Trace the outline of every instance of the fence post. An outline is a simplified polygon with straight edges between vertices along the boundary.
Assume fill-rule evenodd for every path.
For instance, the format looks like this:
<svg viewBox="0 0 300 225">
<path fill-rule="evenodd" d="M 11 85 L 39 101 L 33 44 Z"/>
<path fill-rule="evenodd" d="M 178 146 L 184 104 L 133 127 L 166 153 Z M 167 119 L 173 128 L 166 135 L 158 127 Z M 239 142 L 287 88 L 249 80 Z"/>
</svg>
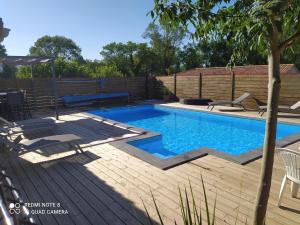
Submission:
<svg viewBox="0 0 300 225">
<path fill-rule="evenodd" d="M 128 94 L 127 103 L 130 103 L 131 99 L 134 99 L 134 96 L 131 96 L 131 92 L 130 92 L 128 83 L 128 79 L 127 75 L 124 76 L 125 82 L 125 87 Z"/>
<path fill-rule="evenodd" d="M 175 98 L 177 98 L 177 77 L 176 73 L 174 73 L 173 78 L 174 78 L 173 83 L 174 81 L 173 86 L 173 90 Z"/>
<path fill-rule="evenodd" d="M 32 76 L 31 81 L 31 91 L 33 99 L 33 101 L 31 101 L 32 105 L 31 105 L 34 110 L 37 110 L 37 106 L 36 95 L 35 85 L 36 86 L 34 83 L 35 81 Z"/>
<path fill-rule="evenodd" d="M 234 71 L 231 71 L 231 101 L 233 101 L 235 97 L 235 75 Z"/>
<path fill-rule="evenodd" d="M 149 98 L 149 77 L 148 73 L 146 73 L 145 78 L 145 99 L 148 100 Z"/>
<path fill-rule="evenodd" d="M 15 73 L 13 78 L 14 82 L 14 85 L 16 90 L 19 90 L 18 80 L 17 79 L 15 75 Z"/>
<path fill-rule="evenodd" d="M 201 99 L 202 97 L 202 74 L 200 71 L 198 81 L 198 98 Z"/>
<path fill-rule="evenodd" d="M 56 78 L 55 67 L 53 60 L 51 63 L 52 80 L 52 85 L 54 98 L 55 110 L 55 114 L 56 120 L 59 120 L 58 101 L 57 103 L 58 97 L 58 91 Z"/>
<path fill-rule="evenodd" d="M 36 88 L 36 86 L 34 82 L 35 82 L 33 74 L 33 65 L 30 66 L 31 74 L 31 91 L 33 99 L 33 109 L 36 110 L 37 110 L 37 103 L 36 96 L 37 98 L 36 93 L 35 86 Z"/>
</svg>

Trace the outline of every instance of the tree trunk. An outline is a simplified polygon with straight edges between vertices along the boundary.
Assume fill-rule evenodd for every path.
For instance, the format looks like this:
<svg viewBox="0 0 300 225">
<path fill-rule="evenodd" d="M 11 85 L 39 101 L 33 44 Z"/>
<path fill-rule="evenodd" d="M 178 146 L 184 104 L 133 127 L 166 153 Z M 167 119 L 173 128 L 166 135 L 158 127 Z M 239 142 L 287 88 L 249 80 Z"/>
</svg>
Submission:
<svg viewBox="0 0 300 225">
<path fill-rule="evenodd" d="M 255 208 L 254 218 L 253 225 L 263 225 L 265 220 L 268 201 L 272 178 L 273 165 L 274 159 L 274 153 L 276 141 L 277 116 L 278 112 L 278 107 L 280 88 L 281 83 L 280 78 L 280 50 L 276 47 L 272 47 L 268 57 L 269 69 L 268 73 L 269 75 L 267 113 L 265 131 L 265 137 L 264 142 L 262 163 L 260 179 Z"/>
</svg>

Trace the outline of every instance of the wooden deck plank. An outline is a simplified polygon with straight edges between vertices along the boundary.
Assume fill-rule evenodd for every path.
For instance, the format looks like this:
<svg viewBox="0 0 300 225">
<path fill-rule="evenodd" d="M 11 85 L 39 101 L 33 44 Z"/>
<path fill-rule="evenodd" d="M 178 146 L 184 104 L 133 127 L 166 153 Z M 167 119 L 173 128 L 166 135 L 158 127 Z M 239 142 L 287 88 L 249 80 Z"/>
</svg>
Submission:
<svg viewBox="0 0 300 225">
<path fill-rule="evenodd" d="M 69 171 L 70 174 L 73 174 L 76 179 L 84 185 L 86 185 L 86 187 L 93 195 L 96 199 L 101 202 L 114 213 L 114 217 L 118 217 L 121 220 L 126 224 L 133 224 L 138 223 L 138 219 L 133 216 L 125 211 L 121 204 L 115 200 L 109 195 L 102 190 L 102 184 L 100 188 L 100 183 L 99 186 L 98 186 L 87 178 L 86 176 L 82 174 L 72 165 L 68 165 L 64 167 L 66 168 L 65 169 Z"/>
<path fill-rule="evenodd" d="M 171 193 L 165 189 L 164 188 L 164 192 L 171 196 L 173 199 L 177 204 L 178 206 L 178 189 L 177 191 L 178 185 L 180 183 L 170 184 L 168 178 L 169 177 L 164 177 L 165 187 L 172 186 L 176 188 L 176 189 L 175 193 Z M 227 202 L 227 206 L 225 203 L 224 207 L 219 207 L 218 207 L 217 211 L 221 208 L 222 210 L 227 209 L 225 212 L 227 215 L 227 220 L 231 220 L 231 222 L 235 222 L 232 220 L 235 220 L 235 214 L 228 210 L 228 204 L 231 202 Z M 140 173 L 146 174 L 145 171 L 142 170 L 140 166 L 134 165 L 131 166 L 134 168 L 136 168 L 142 172 Z M 241 213 L 239 213 L 239 219 L 243 221 L 245 221 L 246 218 L 241 215 Z M 186 180 L 186 181 L 185 185 L 188 186 L 188 176 L 181 180 Z M 201 184 L 199 183 L 200 184 L 194 187 L 195 194 L 198 187 L 201 187 Z M 161 171 L 160 169 L 161 173 L 168 173 L 174 170 L 165 171 Z M 216 193 L 212 193 L 211 197 L 211 199 L 214 200 L 215 194 Z M 178 177 L 178 173 L 177 175 L 171 178 L 176 180 L 176 176 Z M 224 213 L 221 209 L 220 213 L 222 212 L 222 214 L 220 215 L 224 216 Z M 218 206 L 223 205 L 222 200 L 220 205 L 218 202 Z M 152 168 L 151 172 L 156 171 L 154 170 L 156 169 Z M 128 162 L 127 160 L 127 163 L 131 164 L 134 162 Z M 200 179 L 198 176 L 197 180 L 200 182 Z M 197 171 L 196 175 L 197 174 L 199 174 L 199 175 L 201 174 Z M 156 176 L 155 178 L 157 181 L 158 176 Z M 209 204 L 212 206 L 213 201 Z M 111 154 L 115 155 L 114 153 L 110 152 Z M 230 219 L 229 215 L 232 214 Z M 149 180 L 149 182 L 154 182 L 150 180 Z M 237 210 L 233 210 L 234 213 Z M 249 212 L 249 209 L 246 210 Z M 120 153 L 118 154 L 122 154 L 124 153 Z M 122 163 L 121 161 L 118 163 Z M 222 218 L 224 217 L 219 216 Z"/>
<path fill-rule="evenodd" d="M 162 184 L 163 186 L 157 190 L 154 190 L 153 192 L 157 198 L 162 200 L 160 201 L 168 205 L 172 200 L 172 205 L 174 205 L 174 209 L 177 209 L 178 211 L 179 206 L 178 201 L 179 203 L 178 194 L 178 187 L 179 183 L 170 183 L 171 180 L 166 176 L 164 176 L 163 179 L 164 184 Z M 137 178 L 138 180 L 142 177 L 142 182 L 151 183 L 156 183 L 159 177 L 160 176 L 156 176 L 155 179 L 145 179 L 145 171 L 143 171 L 141 175 L 144 174 L 144 176 L 140 176 Z M 142 171 L 142 170 L 141 166 L 135 165 L 132 167 L 135 168 L 138 170 Z M 164 187 L 168 187 L 169 186 L 173 186 L 174 188 L 173 190 L 169 190 Z M 197 192 L 196 187 L 194 191 L 195 192 L 195 196 L 198 197 L 196 194 Z M 218 207 L 217 211 L 220 211 L 218 210 L 223 208 L 222 207 Z M 118 164 L 121 164 L 122 162 L 123 161 L 119 161 Z M 170 198 L 167 201 L 166 200 L 165 202 L 166 198 Z M 129 171 L 130 174 L 132 174 L 132 171 Z M 215 196 L 215 194 L 213 194 L 213 199 Z M 188 183 L 186 183 L 186 186 L 188 186 Z M 109 163 L 112 164 L 113 162 Z M 186 179 L 187 181 L 189 180 L 187 179 Z M 224 206 L 223 209 L 225 208 Z M 222 209 L 220 212 L 221 213 Z"/>
<path fill-rule="evenodd" d="M 36 166 L 32 165 L 26 165 L 26 168 L 25 169 L 25 165 L 21 166 L 23 170 L 27 169 L 28 174 L 30 174 L 29 180 L 30 178 L 33 184 L 34 184 L 37 191 L 40 195 L 43 198 L 39 201 L 42 203 L 42 202 L 47 203 L 60 203 L 60 199 L 55 197 L 49 188 L 49 179 L 46 178 L 48 177 L 41 177 L 37 174 L 36 170 L 41 168 L 36 168 Z M 63 216 L 57 215 L 59 216 L 53 216 L 54 219 L 56 219 L 58 224 L 62 224 L 63 223 L 67 225 L 70 224 L 74 224 L 74 221 L 72 221 L 71 217 L 67 216 Z M 58 209 L 64 209 L 64 207 L 63 206 Z M 50 209 L 56 209 L 54 208 L 47 208 Z"/>
<path fill-rule="evenodd" d="M 90 165 L 91 170 L 93 171 L 96 176 L 99 173 L 103 173 L 110 177 L 113 182 L 112 184 L 116 190 L 121 193 L 128 198 L 130 197 L 130 200 L 136 202 L 142 209 L 142 201 L 141 199 L 147 203 L 151 202 L 151 195 L 149 186 L 147 187 L 144 185 L 131 179 L 133 177 L 123 176 L 118 175 L 121 174 L 121 170 L 112 170 L 110 167 L 110 162 L 100 161 L 102 162 L 96 162 Z M 171 206 L 165 205 L 165 207 L 161 210 L 165 211 L 166 220 L 167 219 L 171 220 L 174 219 L 167 216 L 175 215 L 170 212 L 175 210 Z M 138 184 L 143 188 L 139 188 L 135 185 Z M 158 200 L 161 204 L 165 203 Z M 139 190 L 138 192 L 135 190 Z"/>
<path fill-rule="evenodd" d="M 29 202 L 29 200 L 30 196 L 24 191 L 24 187 L 23 184 L 20 183 L 19 178 L 15 172 L 15 168 L 10 163 L 9 157 L 5 154 L 2 152 L 2 157 L 0 157 L 1 163 L 1 167 L 5 168 L 6 171 L 8 176 L 13 179 L 12 180 L 13 184 L 20 192 L 21 197 L 23 202 Z M 32 215 L 32 217 L 37 223 L 41 224 L 41 222 L 37 215 Z"/>
<path fill-rule="evenodd" d="M 90 191 L 87 187 L 87 182 L 83 185 L 80 181 L 76 179 L 73 170 L 69 171 L 65 170 L 69 167 L 68 163 L 64 163 L 63 167 L 59 162 L 57 168 L 57 173 L 59 173 L 62 177 L 67 178 L 65 181 L 76 190 L 77 193 L 87 202 L 90 207 L 94 210 L 95 214 L 97 214 L 108 224 L 124 224 L 124 222 L 118 218 L 116 214 L 109 210 L 109 209 L 103 202 L 99 201 L 98 200 L 96 196 L 92 193 Z"/>
<path fill-rule="evenodd" d="M 25 169 L 21 167 L 18 159 L 9 159 L 10 162 L 12 167 L 14 167 L 15 173 L 19 180 L 21 190 L 25 190 L 27 197 L 28 195 L 28 200 L 30 200 L 30 202 L 35 203 L 44 202 L 42 197 L 38 191 L 38 189 L 35 185 L 31 180 L 30 176 L 32 176 L 28 172 L 28 167 L 24 170 Z M 43 217 L 42 215 L 37 215 L 38 219 L 39 220 L 41 224 L 58 224 L 56 219 L 51 215 Z"/>
<path fill-rule="evenodd" d="M 97 178 L 89 173 L 87 175 L 86 170 L 80 167 L 76 167 L 73 165 L 69 165 L 74 167 L 73 168 L 73 172 L 80 181 L 85 183 L 90 190 L 92 192 L 96 195 L 95 197 L 100 199 L 111 208 L 114 213 L 117 213 L 119 217 L 123 220 L 128 224 L 140 224 L 141 222 L 145 222 L 145 217 L 143 220 L 141 217 L 145 216 L 140 214 L 137 217 L 136 212 L 131 212 L 132 209 L 126 200 L 117 195 L 117 193 L 113 192 L 106 184 L 102 185 L 103 181 L 99 181 L 104 177 L 102 176 Z"/>
<path fill-rule="evenodd" d="M 54 199 L 60 203 L 64 209 L 68 210 L 70 219 L 72 220 L 74 224 L 89 224 L 89 223 L 86 218 L 78 208 L 79 206 L 70 199 L 68 197 L 65 193 L 57 183 L 46 171 L 46 169 L 40 169 L 36 171 L 40 177 L 43 177 L 46 181 L 47 179 L 47 184 L 50 191 L 55 196 Z M 63 216 L 63 218 L 64 218 L 69 216 Z"/>
<path fill-rule="evenodd" d="M 76 190 L 73 185 L 68 184 L 66 180 L 69 178 L 67 177 L 63 177 L 58 173 L 57 169 L 51 166 L 52 167 L 48 167 L 46 171 L 47 171 L 48 175 L 60 186 L 61 191 L 63 191 L 65 196 L 69 199 L 78 207 L 80 215 L 81 215 L 86 218 L 85 219 L 85 223 L 88 224 L 93 224 L 93 221 L 99 221 L 99 223 L 107 224 L 98 214 L 94 213 L 94 209 L 85 201 L 85 198 L 80 195 Z"/>
</svg>

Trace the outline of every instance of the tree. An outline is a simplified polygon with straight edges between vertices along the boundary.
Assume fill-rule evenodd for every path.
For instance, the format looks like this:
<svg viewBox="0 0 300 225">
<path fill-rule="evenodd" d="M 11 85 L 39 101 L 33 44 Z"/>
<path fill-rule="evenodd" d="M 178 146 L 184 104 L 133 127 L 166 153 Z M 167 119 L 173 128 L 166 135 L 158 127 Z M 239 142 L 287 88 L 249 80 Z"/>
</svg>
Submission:
<svg viewBox="0 0 300 225">
<path fill-rule="evenodd" d="M 100 53 L 103 57 L 103 62 L 107 65 L 115 66 L 123 75 L 130 76 L 135 76 L 144 75 L 149 72 L 153 70 L 155 63 L 152 61 L 155 60 L 153 55 L 146 43 L 141 43 L 127 42 L 126 44 L 113 42 L 103 47 L 103 49 Z"/>
<path fill-rule="evenodd" d="M 68 38 L 61 36 L 54 36 L 52 37 L 47 35 L 40 38 L 35 42 L 34 46 L 31 47 L 29 51 L 30 55 L 41 56 L 53 57 L 55 58 L 60 57 L 64 59 L 65 60 L 82 60 L 81 51 L 80 47 L 77 46 L 74 41 Z"/>
<path fill-rule="evenodd" d="M 221 37 L 214 37 L 206 39 L 201 39 L 196 43 L 189 43 L 183 47 L 183 48 L 179 53 L 179 58 L 181 63 L 183 64 L 182 67 L 183 70 L 192 69 L 198 67 L 223 67 L 227 65 L 230 60 L 233 53 L 234 48 L 236 48 L 235 43 L 230 42 L 225 40 Z M 266 64 L 266 59 L 259 51 L 253 50 L 248 52 L 247 57 L 236 60 L 235 63 L 237 65 L 260 64 Z"/>
<path fill-rule="evenodd" d="M 94 77 L 112 77 L 110 76 L 116 77 L 120 77 L 122 76 L 121 72 L 117 70 L 117 68 L 113 65 L 99 65 L 95 68 L 95 72 L 91 75 Z"/>
<path fill-rule="evenodd" d="M 223 41 L 233 41 L 236 45 L 231 57 L 231 64 L 239 58 L 245 58 L 252 49 L 261 50 L 265 49 L 268 56 L 269 74 L 267 115 L 265 137 L 261 173 L 256 202 L 255 207 L 253 224 L 260 225 L 264 223 L 271 184 L 274 158 L 274 151 L 276 139 L 277 114 L 281 80 L 280 79 L 280 62 L 281 56 L 286 49 L 294 45 L 296 41 L 300 39 L 300 0 L 245 0 L 241 1 L 229 0 L 214 0 L 210 1 L 202 0 L 195 1 L 189 0 L 155 0 L 154 10 L 150 12 L 152 16 L 158 16 L 163 23 L 170 24 L 174 26 L 183 25 L 187 27 L 194 26 L 193 37 L 195 38 L 210 37 L 216 34 L 220 34 L 227 38 Z"/>
<path fill-rule="evenodd" d="M 13 73 L 14 73 L 13 68 L 10 67 L 6 65 L 1 65 L 3 66 L 3 70 L 1 71 L 0 72 L 0 76 L 5 77 L 11 77 Z M 4 45 L 0 44 L 0 58 L 7 55 L 6 53 L 6 49 Z"/>
<path fill-rule="evenodd" d="M 87 60 L 85 60 L 84 62 L 80 64 L 80 66 L 82 69 L 82 74 L 84 74 L 87 76 L 96 78 L 101 77 L 109 77 L 122 76 L 122 73 L 119 71 L 118 70 L 115 65 L 109 65 L 102 61 L 93 60 L 95 61 Z"/>
<path fill-rule="evenodd" d="M 206 62 L 206 66 L 226 66 L 231 59 L 232 54 L 234 53 L 234 49 L 239 48 L 238 44 L 230 40 L 224 41 L 224 37 L 219 37 L 217 38 L 209 38 L 209 40 L 204 40 L 200 42 L 200 46 L 199 46 L 203 53 L 204 61 Z M 240 58 L 236 58 L 234 62 L 236 66 L 237 65 L 244 65 L 255 64 L 253 65 L 265 64 L 268 62 L 267 61 L 260 50 L 258 50 L 254 49 L 244 53 L 245 55 L 246 56 Z"/>
<path fill-rule="evenodd" d="M 42 56 L 51 57 L 55 58 L 54 62 L 56 71 L 59 77 L 66 76 L 82 76 L 82 68 L 80 68 L 80 63 L 83 62 L 83 58 L 81 55 L 81 50 L 74 41 L 68 38 L 61 36 L 50 36 L 46 35 L 38 39 L 30 49 L 29 48 L 30 55 L 37 56 Z M 50 77 L 52 73 L 51 68 L 48 64 L 43 64 L 41 65 L 35 65 L 33 68 L 33 72 L 35 76 Z M 26 66 L 19 68 L 16 75 L 19 77 L 28 77 L 30 68 Z"/>
<path fill-rule="evenodd" d="M 204 67 L 208 64 L 205 61 L 203 52 L 202 51 L 199 44 L 191 43 L 187 43 L 189 44 L 184 45 L 182 49 L 179 51 L 178 56 L 181 63 L 181 70 L 186 70 L 193 69 L 199 67 Z"/>
<path fill-rule="evenodd" d="M 300 69 L 300 43 L 297 43 L 293 46 L 294 47 L 289 49 L 285 52 L 287 53 L 283 55 L 282 62 L 285 63 L 290 63 L 295 64 L 298 69 Z"/>
<path fill-rule="evenodd" d="M 233 50 L 234 46 L 230 43 L 227 41 L 225 41 L 220 37 L 216 38 L 210 38 L 207 40 L 202 40 L 199 44 L 199 48 L 201 49 L 205 63 L 206 66 L 211 67 L 222 66 L 226 66 L 228 63 L 231 57 Z M 237 63 L 241 65 L 241 61 Z"/>
<path fill-rule="evenodd" d="M 2 18 L 0 18 L 0 64 L 1 64 L 1 57 L 6 56 L 6 51 L 5 46 L 1 44 L 4 39 L 4 38 L 8 36 L 10 30 L 8 28 L 4 28 L 4 24 L 3 23 Z M 12 72 L 11 68 L 7 67 L 9 66 L 4 65 L 2 69 L 2 64 L 1 67 L 1 71 L 0 69 L 1 76 L 5 76 L 6 77 L 11 76 Z"/>
<path fill-rule="evenodd" d="M 0 57 L 6 56 L 6 49 L 4 45 L 0 44 Z"/>
<path fill-rule="evenodd" d="M 150 23 L 147 28 L 143 35 L 144 39 L 149 39 L 150 41 L 151 48 L 153 52 L 158 58 L 159 67 L 160 67 L 158 72 L 162 74 L 168 74 L 172 72 L 176 72 L 176 70 L 179 70 L 179 63 L 177 54 L 184 38 L 185 37 L 185 33 L 183 28 L 179 26 L 179 27 L 175 29 L 168 26 L 162 25 L 160 26 L 154 23 Z"/>
<path fill-rule="evenodd" d="M 4 26 L 1 16 L 0 19 L 0 43 L 8 36 L 10 29 L 4 27 Z"/>
</svg>

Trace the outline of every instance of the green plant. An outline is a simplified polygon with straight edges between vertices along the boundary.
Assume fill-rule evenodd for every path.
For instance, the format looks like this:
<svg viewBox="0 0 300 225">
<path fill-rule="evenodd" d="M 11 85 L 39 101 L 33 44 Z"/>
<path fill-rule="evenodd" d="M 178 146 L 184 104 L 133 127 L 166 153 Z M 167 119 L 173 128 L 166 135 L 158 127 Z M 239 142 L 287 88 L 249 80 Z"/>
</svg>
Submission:
<svg viewBox="0 0 300 225">
<path fill-rule="evenodd" d="M 193 190 L 190 180 L 189 183 L 189 191 L 185 187 L 183 192 L 179 186 L 179 192 L 181 215 L 184 225 L 205 225 L 203 224 L 212 225 L 216 225 L 216 215 L 215 215 L 217 200 L 217 192 L 214 202 L 213 208 L 211 213 L 208 206 L 208 200 L 206 190 L 202 176 L 201 177 L 201 181 L 204 199 L 205 207 L 205 215 L 202 214 L 201 209 L 201 204 L 198 211 L 196 202 Z M 161 213 L 158 207 L 154 196 L 152 191 L 150 191 L 157 215 L 158 215 L 160 225 L 165 225 L 164 221 L 163 221 Z M 158 224 L 153 221 L 149 214 L 148 210 L 143 201 L 143 206 L 144 206 L 149 225 L 153 225 Z M 238 215 L 237 213 L 235 224 L 237 223 Z M 177 225 L 177 221 L 174 221 L 174 224 Z M 205 224 L 204 217 L 206 217 L 206 222 Z M 247 225 L 247 221 L 246 219 L 245 225 Z M 190 193 L 190 198 L 189 196 Z"/>
<path fill-rule="evenodd" d="M 172 95 L 172 93 L 168 88 L 164 86 L 163 88 L 162 86 L 162 92 L 163 96 L 168 96 Z"/>
</svg>

